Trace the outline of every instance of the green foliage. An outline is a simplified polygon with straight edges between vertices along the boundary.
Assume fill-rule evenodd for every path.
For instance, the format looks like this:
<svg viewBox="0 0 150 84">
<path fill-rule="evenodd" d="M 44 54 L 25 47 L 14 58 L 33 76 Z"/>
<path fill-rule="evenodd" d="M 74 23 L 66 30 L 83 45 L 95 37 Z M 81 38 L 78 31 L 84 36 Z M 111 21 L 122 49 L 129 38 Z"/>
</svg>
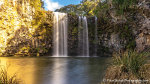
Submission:
<svg viewBox="0 0 150 84">
<path fill-rule="evenodd" d="M 132 31 L 130 27 L 127 27 L 129 26 L 125 24 L 125 25 L 122 26 L 124 27 L 117 29 L 120 31 L 118 31 L 120 35 L 119 36 L 121 37 L 119 38 L 127 41 L 126 45 L 126 49 L 130 49 L 134 50 L 134 49 L 136 45 L 135 39 L 132 33 Z"/>
<path fill-rule="evenodd" d="M 104 20 L 106 17 L 108 9 L 109 11 L 109 6 L 107 2 L 102 2 L 104 3 L 99 2 L 98 6 L 96 7 L 95 11 L 94 11 L 97 17 L 105 17 Z"/>
<path fill-rule="evenodd" d="M 114 79 L 119 80 L 125 79 L 130 80 L 149 80 L 150 76 L 149 73 L 150 65 L 148 64 L 146 64 L 148 55 L 150 55 L 150 53 L 148 52 L 140 52 L 132 51 L 128 51 L 120 54 L 114 54 L 113 60 L 113 64 L 107 68 L 105 76 L 105 79 L 109 79 L 114 80 Z M 117 84 L 114 82 L 108 82 L 110 81 L 106 82 L 108 81 L 104 82 L 107 84 Z M 144 83 L 149 84 L 150 82 L 148 81 Z M 126 82 L 123 82 L 126 84 L 127 83 L 127 84 L 129 83 L 128 81 L 128 83 Z M 116 83 L 119 84 L 121 83 Z M 135 84 L 134 82 L 133 84 Z"/>
<path fill-rule="evenodd" d="M 99 0 L 97 0 L 95 3 L 95 0 L 91 1 L 86 1 L 82 2 L 82 3 L 81 7 L 80 7 L 82 11 L 84 11 L 84 13 L 83 14 L 85 15 L 92 16 L 96 15 L 94 13 L 99 2 Z"/>
<path fill-rule="evenodd" d="M 62 8 L 54 10 L 57 12 L 62 12 L 71 14 L 75 14 L 79 12 L 78 7 L 80 5 L 76 5 L 70 4 L 70 5 L 62 7 Z"/>
<path fill-rule="evenodd" d="M 134 5 L 137 1 L 138 0 L 112 0 L 112 3 L 115 8 L 118 9 L 117 12 L 119 15 L 125 14 L 124 13 L 125 10 L 126 12 L 128 8 Z"/>
<path fill-rule="evenodd" d="M 56 12 L 63 12 L 68 13 L 73 15 L 77 14 L 78 15 L 90 16 L 94 16 L 95 14 L 96 7 L 98 6 L 99 0 L 95 1 L 96 0 L 89 0 L 91 1 L 85 0 L 84 0 L 80 3 L 82 4 L 74 5 L 72 5 L 72 4 L 61 8 L 56 10 Z"/>
<path fill-rule="evenodd" d="M 137 76 L 139 76 L 139 72 L 142 66 L 144 66 L 144 65 L 146 62 L 147 56 L 150 54 L 147 52 L 143 52 L 139 53 L 135 51 L 128 51 L 122 54 L 115 54 L 113 58 L 113 65 L 117 66 L 121 66 L 122 73 L 123 72 L 129 73 L 130 72 Z"/>
</svg>

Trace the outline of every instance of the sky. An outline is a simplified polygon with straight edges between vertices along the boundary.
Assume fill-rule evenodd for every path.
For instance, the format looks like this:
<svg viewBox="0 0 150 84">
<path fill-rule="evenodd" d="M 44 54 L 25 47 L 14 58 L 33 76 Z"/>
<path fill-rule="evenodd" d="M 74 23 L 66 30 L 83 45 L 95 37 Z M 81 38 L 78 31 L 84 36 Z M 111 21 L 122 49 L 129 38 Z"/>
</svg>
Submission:
<svg viewBox="0 0 150 84">
<path fill-rule="evenodd" d="M 83 0 L 42 0 L 44 1 L 44 6 L 46 10 L 50 10 L 53 11 L 67 5 L 72 4 L 78 4 L 81 3 L 79 2 Z"/>
</svg>

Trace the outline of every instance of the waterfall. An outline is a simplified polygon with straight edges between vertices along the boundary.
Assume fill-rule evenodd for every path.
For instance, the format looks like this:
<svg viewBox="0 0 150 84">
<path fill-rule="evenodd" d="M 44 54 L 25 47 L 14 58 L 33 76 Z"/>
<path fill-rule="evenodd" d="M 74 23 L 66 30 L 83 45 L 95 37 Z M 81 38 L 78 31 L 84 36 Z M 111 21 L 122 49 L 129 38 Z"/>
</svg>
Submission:
<svg viewBox="0 0 150 84">
<path fill-rule="evenodd" d="M 62 56 L 67 56 L 67 52 L 68 54 L 67 49 L 67 39 L 68 35 L 67 37 L 68 33 L 67 35 L 68 23 L 68 18 L 66 13 L 62 13 L 54 12 L 54 23 L 53 38 L 53 47 L 54 45 L 53 50 L 53 56 L 57 57 Z"/>
<path fill-rule="evenodd" d="M 94 56 L 97 56 L 97 45 L 98 41 L 97 43 L 98 39 L 97 33 L 98 35 L 97 30 L 97 17 L 95 15 L 95 34 L 94 47 Z"/>
<path fill-rule="evenodd" d="M 84 16 L 79 16 L 79 21 L 78 34 L 78 55 L 83 56 L 89 56 L 89 42 L 88 35 L 88 31 L 87 18 Z"/>
</svg>

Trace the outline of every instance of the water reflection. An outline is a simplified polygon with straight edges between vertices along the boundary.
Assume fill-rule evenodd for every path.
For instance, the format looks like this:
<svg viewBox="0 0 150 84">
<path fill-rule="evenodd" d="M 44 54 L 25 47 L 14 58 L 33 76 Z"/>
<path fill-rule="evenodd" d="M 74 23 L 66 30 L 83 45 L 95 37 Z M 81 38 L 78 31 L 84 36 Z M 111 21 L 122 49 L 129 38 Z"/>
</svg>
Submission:
<svg viewBox="0 0 150 84">
<path fill-rule="evenodd" d="M 35 66 L 35 61 L 33 60 L 29 60 L 25 59 L 23 60 L 15 59 L 11 58 L 13 59 L 9 58 L 0 58 L 1 63 L 0 61 L 0 63 L 3 69 L 4 67 L 8 72 L 8 76 L 10 77 L 14 75 L 15 73 L 19 79 L 22 80 L 21 84 L 35 84 L 34 81 L 35 83 L 34 78 L 35 80 L 35 75 L 34 74 L 36 70 L 34 69 L 36 69 Z"/>
<path fill-rule="evenodd" d="M 47 57 L 33 58 L 14 58 L 11 57 L 7 58 L 0 58 L 1 62 L 1 65 L 8 67 L 9 65 L 8 72 L 10 74 L 12 74 L 17 73 L 18 77 L 24 82 L 21 83 L 28 84 L 98 84 L 102 78 L 102 77 L 104 73 L 104 69 L 106 68 L 106 64 L 108 63 L 108 59 L 106 58 L 51 58 Z"/>
<path fill-rule="evenodd" d="M 66 81 L 66 80 L 67 66 L 66 68 L 67 64 L 67 60 L 62 60 L 58 58 L 56 59 L 54 59 L 54 63 L 52 69 L 54 71 L 51 71 L 51 75 L 52 74 L 50 79 L 50 81 L 51 79 L 50 84 L 67 84 Z"/>
</svg>

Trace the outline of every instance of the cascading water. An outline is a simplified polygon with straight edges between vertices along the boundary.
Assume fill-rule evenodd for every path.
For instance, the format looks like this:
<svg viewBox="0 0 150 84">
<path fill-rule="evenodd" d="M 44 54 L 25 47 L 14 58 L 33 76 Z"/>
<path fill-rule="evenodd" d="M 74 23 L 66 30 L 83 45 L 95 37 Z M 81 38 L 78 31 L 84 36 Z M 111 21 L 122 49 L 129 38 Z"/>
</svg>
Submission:
<svg viewBox="0 0 150 84">
<path fill-rule="evenodd" d="M 79 22 L 78 35 L 78 55 L 85 56 L 89 56 L 89 42 L 88 35 L 88 31 L 87 18 L 84 16 L 79 16 Z"/>
<path fill-rule="evenodd" d="M 95 34 L 94 47 L 94 56 L 97 56 L 97 45 L 98 41 L 97 43 L 98 39 L 97 33 L 98 35 L 97 30 L 97 17 L 95 15 Z"/>
<path fill-rule="evenodd" d="M 53 47 L 54 45 L 53 50 L 53 56 L 58 57 L 63 56 L 67 56 L 67 52 L 68 54 L 67 49 L 67 36 L 68 38 L 67 34 L 68 35 L 67 31 L 68 27 L 68 18 L 66 13 L 62 13 L 54 12 L 54 23 L 53 38 Z"/>
</svg>

